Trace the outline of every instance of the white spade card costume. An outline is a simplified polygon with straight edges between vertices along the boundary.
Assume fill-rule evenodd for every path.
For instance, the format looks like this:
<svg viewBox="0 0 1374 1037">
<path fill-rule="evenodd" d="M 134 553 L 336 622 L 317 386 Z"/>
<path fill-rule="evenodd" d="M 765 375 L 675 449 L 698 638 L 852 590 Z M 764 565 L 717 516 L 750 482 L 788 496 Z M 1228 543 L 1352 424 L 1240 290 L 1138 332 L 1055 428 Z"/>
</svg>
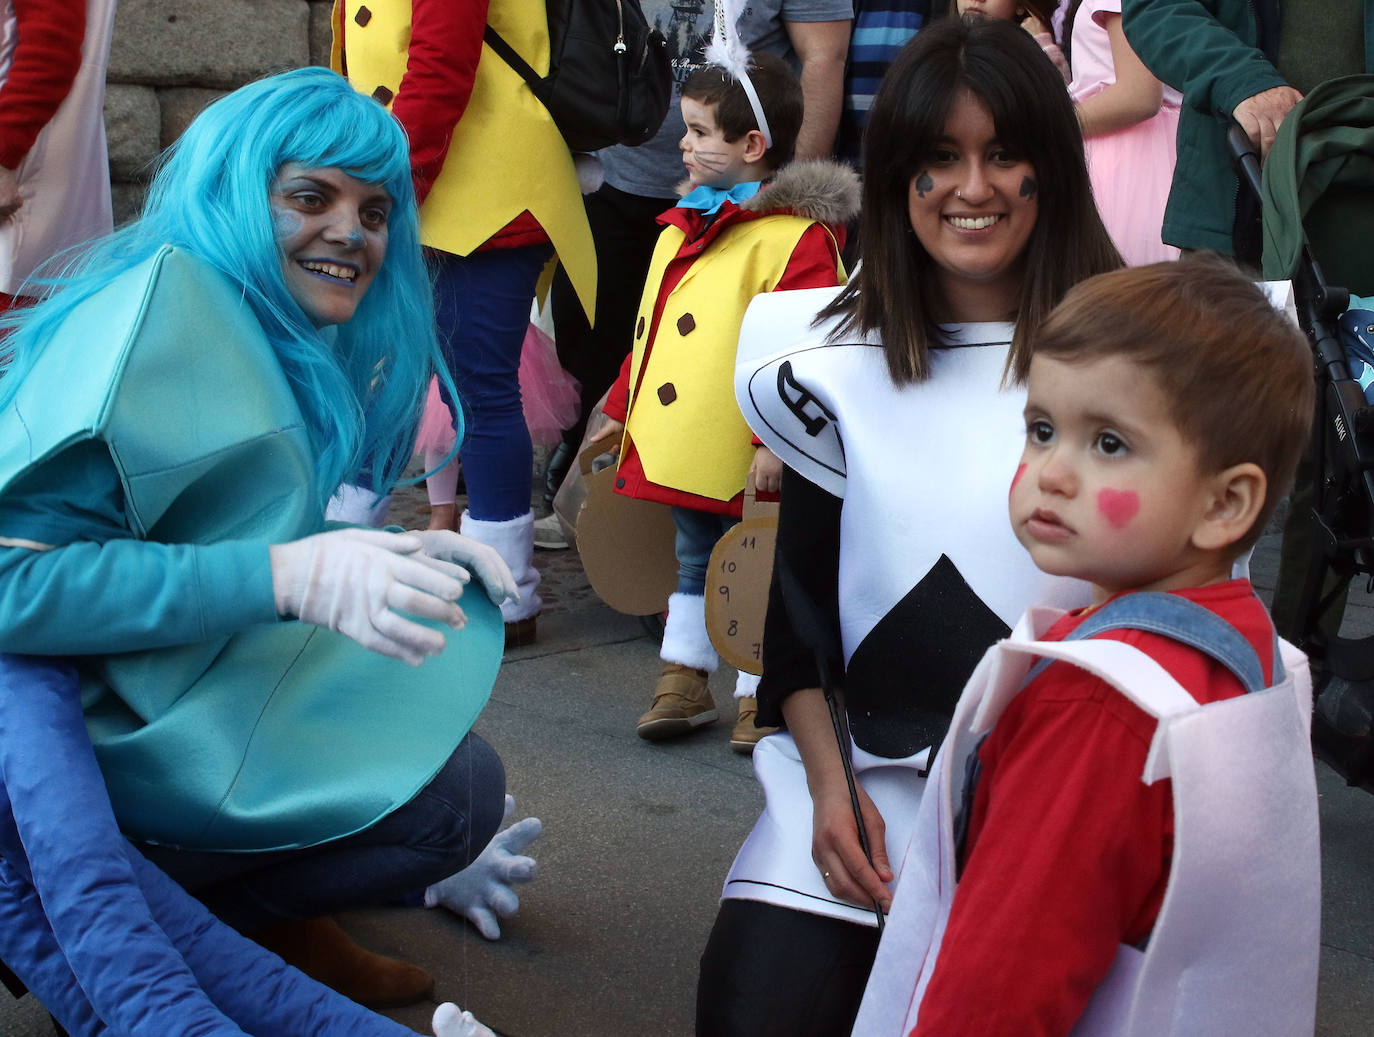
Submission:
<svg viewBox="0 0 1374 1037">
<path fill-rule="evenodd" d="M 1002 385 L 1013 326 L 1000 323 L 948 327 L 946 347 L 933 351 L 928 381 L 898 387 L 890 379 L 881 345 L 872 339 L 827 340 L 835 323 L 812 328 L 814 314 L 834 297 L 836 288 L 759 295 L 750 305 L 741 328 L 735 386 L 740 409 L 755 434 L 787 464 L 823 489 L 842 498 L 839 609 L 845 667 L 845 702 L 851 728 L 855 771 L 885 819 L 889 860 L 901 862 L 933 746 L 939 743 L 964 683 L 987 647 L 1009 632 L 1011 624 L 1033 602 L 1072 607 L 1088 602 L 1087 585 L 1041 574 L 1012 534 L 1006 499 L 1024 445 L 1023 390 Z M 833 898 L 811 860 L 811 802 L 796 744 L 784 733 L 762 739 L 752 758 L 768 804 L 728 875 L 722 896 L 757 900 L 875 926 L 873 912 Z"/>
<path fill-rule="evenodd" d="M 1009 639 L 991 648 L 970 680 L 936 760 L 902 867 L 902 876 L 853 1033 L 873 1036 L 910 1033 L 935 966 L 957 884 L 954 828 L 970 755 L 1024 685 L 1036 657 L 1067 660 L 1110 683 L 1158 722 L 1141 780 L 1147 784 L 1171 778 L 1175 831 L 1167 890 L 1145 950 L 1123 945 L 1072 1032 L 1073 1037 L 1288 1037 L 1314 1032 L 1320 913 L 1320 860 L 1315 779 L 1308 738 L 1312 692 L 1306 658 L 1285 642 L 1273 687 L 1202 706 L 1149 655 L 1116 639 L 1037 641 L 1063 613 L 1035 608 L 1020 621 Z M 1137 599 L 1170 596 L 1139 594 L 1116 600 L 1101 611 Z M 1253 650 L 1247 649 L 1259 680 L 1246 680 L 1247 687 L 1263 688 Z"/>
</svg>

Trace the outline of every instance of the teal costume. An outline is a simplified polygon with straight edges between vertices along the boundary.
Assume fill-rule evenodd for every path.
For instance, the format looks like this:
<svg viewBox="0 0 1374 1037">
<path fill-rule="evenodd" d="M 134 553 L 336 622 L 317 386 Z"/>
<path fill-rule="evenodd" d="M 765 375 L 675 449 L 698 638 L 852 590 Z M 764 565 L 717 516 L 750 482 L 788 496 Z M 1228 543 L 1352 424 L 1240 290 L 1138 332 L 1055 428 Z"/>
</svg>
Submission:
<svg viewBox="0 0 1374 1037">
<path fill-rule="evenodd" d="M 411 799 L 443 766 L 486 702 L 502 655 L 503 629 L 498 610 L 475 588 L 462 598 L 468 622 L 462 633 L 449 632 L 447 650 L 417 669 L 367 651 L 341 635 L 276 617 L 267 547 L 322 531 L 324 505 L 314 488 L 315 462 L 301 413 L 269 343 L 236 283 L 185 250 L 165 248 L 72 310 L 0 416 L 0 651 L 79 656 L 87 725 L 121 828 L 133 839 L 207 850 L 256 851 L 310 846 L 362 830 Z"/>
</svg>

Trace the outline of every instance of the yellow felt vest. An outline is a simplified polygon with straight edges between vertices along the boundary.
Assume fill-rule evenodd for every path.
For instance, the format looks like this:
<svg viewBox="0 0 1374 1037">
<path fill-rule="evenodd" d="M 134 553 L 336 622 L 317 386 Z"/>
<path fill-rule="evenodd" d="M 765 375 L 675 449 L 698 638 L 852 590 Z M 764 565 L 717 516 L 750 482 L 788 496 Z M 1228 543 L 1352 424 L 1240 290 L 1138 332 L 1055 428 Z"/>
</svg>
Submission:
<svg viewBox="0 0 1374 1037">
<path fill-rule="evenodd" d="M 571 154 L 551 117 L 518 74 L 484 43 L 469 103 L 455 129 L 443 168 L 420 211 L 422 243 L 455 255 L 468 255 L 527 209 L 548 235 L 590 319 L 594 308 L 597 275 L 594 246 L 585 215 Z M 398 91 L 407 66 L 412 4 L 408 0 L 335 0 L 333 15 L 334 40 L 330 66 L 342 73 L 345 59 L 339 30 L 345 27 L 347 75 L 355 89 L 371 96 L 384 87 L 387 107 Z M 544 4 L 526 0 L 492 0 L 486 21 L 539 73 L 547 72 L 549 62 L 549 42 Z"/>
<path fill-rule="evenodd" d="M 658 238 L 636 322 L 630 382 L 631 398 L 625 438 L 637 448 L 646 477 L 656 484 L 726 502 L 742 491 L 754 452 L 751 434 L 735 403 L 733 381 L 739 329 L 751 299 L 776 288 L 803 233 L 814 221 L 805 217 L 782 214 L 761 217 L 724 229 L 670 293 L 649 349 L 654 308 L 667 267 L 683 246 L 685 234 L 679 227 L 667 226 Z M 843 269 L 837 263 L 837 276 L 843 279 Z"/>
</svg>

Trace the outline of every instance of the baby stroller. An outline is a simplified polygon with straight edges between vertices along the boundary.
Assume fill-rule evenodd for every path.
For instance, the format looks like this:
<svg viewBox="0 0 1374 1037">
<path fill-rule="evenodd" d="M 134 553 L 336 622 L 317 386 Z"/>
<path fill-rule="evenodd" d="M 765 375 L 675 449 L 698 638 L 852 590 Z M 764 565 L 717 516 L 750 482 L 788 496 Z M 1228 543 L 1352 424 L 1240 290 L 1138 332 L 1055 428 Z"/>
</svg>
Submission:
<svg viewBox="0 0 1374 1037">
<path fill-rule="evenodd" d="M 1274 615 L 1281 631 L 1313 659 L 1316 697 L 1312 730 L 1315 752 L 1350 782 L 1374 792 L 1374 637 L 1344 639 L 1335 633 L 1352 578 L 1364 576 L 1374 588 L 1374 345 L 1374 123 L 1374 74 L 1333 79 L 1313 89 L 1285 120 L 1265 164 L 1262 184 L 1255 151 L 1238 127 L 1232 127 L 1230 142 L 1245 185 L 1261 200 L 1264 277 L 1292 281 L 1298 320 L 1312 347 L 1317 386 L 1316 411 L 1309 456 L 1299 474 L 1285 541 Z"/>
</svg>

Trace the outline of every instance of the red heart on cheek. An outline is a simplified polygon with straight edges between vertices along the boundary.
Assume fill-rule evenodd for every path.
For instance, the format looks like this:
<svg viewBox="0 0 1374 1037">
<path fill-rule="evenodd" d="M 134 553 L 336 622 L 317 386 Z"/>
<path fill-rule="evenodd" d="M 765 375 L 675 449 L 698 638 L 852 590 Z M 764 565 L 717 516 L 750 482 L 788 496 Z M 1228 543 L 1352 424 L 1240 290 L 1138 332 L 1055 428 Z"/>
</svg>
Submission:
<svg viewBox="0 0 1374 1037">
<path fill-rule="evenodd" d="M 1114 529 L 1121 529 L 1128 525 L 1139 511 L 1139 498 L 1135 491 L 1118 491 L 1110 489 L 1105 489 L 1098 492 L 1097 503 L 1099 511 Z"/>
</svg>

